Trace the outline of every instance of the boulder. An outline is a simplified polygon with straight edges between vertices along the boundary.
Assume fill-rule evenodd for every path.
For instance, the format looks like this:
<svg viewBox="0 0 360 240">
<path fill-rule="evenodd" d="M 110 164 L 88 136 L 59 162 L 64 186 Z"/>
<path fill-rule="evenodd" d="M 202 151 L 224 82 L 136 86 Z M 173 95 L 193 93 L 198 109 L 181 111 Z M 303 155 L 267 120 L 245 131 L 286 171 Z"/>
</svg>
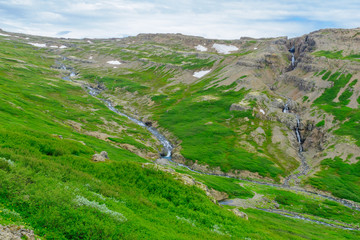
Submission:
<svg viewBox="0 0 360 240">
<path fill-rule="evenodd" d="M 106 159 L 109 159 L 108 154 L 106 151 L 103 151 L 99 154 Z"/>
<path fill-rule="evenodd" d="M 216 200 L 218 201 L 222 201 L 227 199 L 229 197 L 227 193 L 218 191 L 214 189 L 210 189 L 209 191 L 208 189 L 209 194 Z"/>
<path fill-rule="evenodd" d="M 246 111 L 250 109 L 250 106 L 244 105 L 233 103 L 230 107 L 230 111 Z"/>
<path fill-rule="evenodd" d="M 106 158 L 100 154 L 94 154 L 92 157 L 92 161 L 97 162 L 105 162 Z"/>
<path fill-rule="evenodd" d="M 240 217 L 246 220 L 248 220 L 248 218 L 247 214 L 243 212 L 236 208 L 232 209 L 229 209 L 229 211 L 233 212 L 236 216 Z"/>
</svg>

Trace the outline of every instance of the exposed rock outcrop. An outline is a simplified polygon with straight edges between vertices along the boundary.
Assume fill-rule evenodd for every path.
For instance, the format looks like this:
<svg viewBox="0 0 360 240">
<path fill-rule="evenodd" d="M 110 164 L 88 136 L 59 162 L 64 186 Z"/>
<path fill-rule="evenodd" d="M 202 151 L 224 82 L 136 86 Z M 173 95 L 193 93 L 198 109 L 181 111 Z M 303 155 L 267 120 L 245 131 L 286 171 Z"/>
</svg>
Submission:
<svg viewBox="0 0 360 240">
<path fill-rule="evenodd" d="M 247 214 L 243 212 L 236 208 L 232 209 L 229 209 L 229 211 L 233 212 L 235 215 L 246 220 L 248 220 L 248 218 Z"/>
<path fill-rule="evenodd" d="M 304 134 L 304 141 L 302 146 L 305 152 L 307 149 L 314 148 L 319 151 L 325 150 L 323 145 L 325 140 L 325 135 L 323 131 L 318 128 L 316 128 L 311 131 L 307 131 L 307 134 Z"/>
<path fill-rule="evenodd" d="M 106 159 L 109 159 L 108 154 L 106 151 L 103 151 L 99 154 L 94 154 L 92 158 L 92 161 L 97 162 L 105 162 Z"/>
<path fill-rule="evenodd" d="M 284 74 L 280 77 L 279 81 L 286 84 L 291 84 L 298 88 L 299 90 L 306 91 L 306 92 L 310 91 L 315 87 L 315 83 L 293 75 L 288 74 Z"/>
<path fill-rule="evenodd" d="M 35 237 L 33 230 L 25 229 L 24 230 L 24 226 L 14 226 L 16 225 L 10 226 L 6 226 L 0 225 L 0 239 L 3 240 L 23 240 L 21 239 L 35 240 L 40 239 Z"/>
</svg>

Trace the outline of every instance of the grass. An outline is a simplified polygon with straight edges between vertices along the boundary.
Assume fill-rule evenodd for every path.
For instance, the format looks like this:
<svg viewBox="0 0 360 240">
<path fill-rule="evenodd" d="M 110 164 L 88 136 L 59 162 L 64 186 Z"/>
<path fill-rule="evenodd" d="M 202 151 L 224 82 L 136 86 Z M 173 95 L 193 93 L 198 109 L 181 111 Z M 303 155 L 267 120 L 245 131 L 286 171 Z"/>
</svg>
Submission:
<svg viewBox="0 0 360 240">
<path fill-rule="evenodd" d="M 324 159 L 321 164 L 322 168 L 320 172 L 316 174 L 316 177 L 310 179 L 309 182 L 314 186 L 322 190 L 331 191 L 336 197 L 348 199 L 355 201 L 360 202 L 360 185 L 359 187 L 360 176 L 359 172 L 360 166 L 360 162 L 352 164 L 346 163 L 340 157 L 336 157 L 333 159 Z"/>
<path fill-rule="evenodd" d="M 334 83 L 331 88 L 327 88 L 321 96 L 314 101 L 313 105 L 314 105 L 328 113 L 333 115 L 338 122 L 337 124 L 339 127 L 333 132 L 336 134 L 342 136 L 348 136 L 352 137 L 357 145 L 360 146 L 360 132 L 358 131 L 360 118 L 360 112 L 359 108 L 352 109 L 346 106 L 349 102 L 349 98 L 353 95 L 352 87 L 356 84 L 357 80 L 353 80 L 339 97 L 339 102 L 334 102 L 334 100 L 342 88 L 343 88 L 348 84 L 351 79 L 352 75 L 347 73 L 347 75 L 337 72 L 329 76 L 328 80 Z M 348 164 L 343 162 L 341 158 L 337 157 L 336 158 L 323 160 L 322 165 L 322 170 L 318 173 L 316 178 L 311 178 L 308 182 L 317 188 L 332 192 L 336 196 L 343 198 L 351 199 L 355 201 L 360 201 L 360 198 L 357 197 L 360 187 L 358 178 L 356 173 L 353 172 L 358 170 L 358 164 Z M 316 126 L 320 126 L 325 123 L 322 119 Z"/>
<path fill-rule="evenodd" d="M 345 56 L 343 56 L 343 50 L 337 51 L 328 51 L 320 50 L 322 51 L 318 51 L 312 54 L 319 57 L 323 56 L 327 58 L 334 59 L 348 60 L 353 61 L 360 61 L 360 54 L 352 54 Z"/>
<path fill-rule="evenodd" d="M 218 176 L 205 175 L 194 173 L 193 172 L 177 170 L 179 172 L 188 174 L 195 178 L 197 180 L 204 183 L 205 185 L 218 191 L 227 193 L 229 196 L 229 198 L 252 198 L 254 195 L 254 193 L 239 185 L 240 182 L 241 181 L 233 178 L 220 177 Z"/>
<path fill-rule="evenodd" d="M 359 109 L 353 109 L 345 106 L 349 103 L 349 99 L 352 93 L 350 90 L 345 90 L 343 94 L 339 98 L 339 103 L 333 101 L 336 97 L 342 88 L 345 87 L 350 80 L 352 76 L 351 74 L 341 74 L 340 72 L 336 72 L 329 77 L 328 81 L 332 81 L 334 84 L 332 87 L 325 89 L 324 93 L 320 97 L 315 100 L 313 104 L 326 112 L 334 115 L 336 120 L 341 121 L 342 123 L 339 129 L 335 130 L 334 132 L 340 135 L 344 135 L 351 136 L 356 140 L 356 144 L 360 147 L 360 134 L 358 130 L 357 132 L 358 122 L 360 119 L 360 113 Z"/>
<path fill-rule="evenodd" d="M 323 120 L 319 121 L 316 125 L 316 127 L 323 127 L 325 124 L 325 120 Z"/>
<path fill-rule="evenodd" d="M 236 133 L 227 125 L 227 119 L 237 119 L 246 117 L 253 120 L 253 117 L 249 111 L 239 112 L 230 112 L 229 110 L 231 103 L 240 101 L 243 98 L 245 91 L 236 92 L 232 91 L 222 92 L 222 89 L 229 89 L 229 87 L 206 89 L 208 90 L 198 91 L 174 106 L 170 107 L 166 112 L 160 114 L 158 120 L 161 125 L 169 130 L 182 140 L 183 156 L 188 159 L 212 166 L 220 166 L 223 171 L 228 171 L 232 169 L 237 169 L 248 170 L 254 172 L 259 172 L 260 175 L 275 177 L 283 171 L 276 168 L 271 161 L 263 157 L 260 157 L 255 154 L 250 153 L 236 144 Z M 215 96 L 214 100 L 209 100 L 201 101 L 202 96 Z"/>
</svg>

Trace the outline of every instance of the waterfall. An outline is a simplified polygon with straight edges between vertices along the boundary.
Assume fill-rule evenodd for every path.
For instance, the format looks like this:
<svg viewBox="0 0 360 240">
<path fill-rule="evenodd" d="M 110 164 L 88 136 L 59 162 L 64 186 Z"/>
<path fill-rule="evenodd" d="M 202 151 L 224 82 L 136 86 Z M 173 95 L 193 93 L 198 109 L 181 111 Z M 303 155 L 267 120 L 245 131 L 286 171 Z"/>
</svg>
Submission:
<svg viewBox="0 0 360 240">
<path fill-rule="evenodd" d="M 287 102 L 284 106 L 283 111 L 283 113 L 289 113 L 289 107 Z"/>
<path fill-rule="evenodd" d="M 294 53 L 292 53 L 292 59 L 291 64 L 292 62 L 292 67 L 295 67 L 295 60 Z"/>
<path fill-rule="evenodd" d="M 296 137 L 298 141 L 300 146 L 299 148 L 299 152 L 302 152 L 303 150 L 301 136 L 299 131 L 300 121 L 298 116 L 296 116 L 297 124 L 296 129 L 295 127 Z"/>
</svg>

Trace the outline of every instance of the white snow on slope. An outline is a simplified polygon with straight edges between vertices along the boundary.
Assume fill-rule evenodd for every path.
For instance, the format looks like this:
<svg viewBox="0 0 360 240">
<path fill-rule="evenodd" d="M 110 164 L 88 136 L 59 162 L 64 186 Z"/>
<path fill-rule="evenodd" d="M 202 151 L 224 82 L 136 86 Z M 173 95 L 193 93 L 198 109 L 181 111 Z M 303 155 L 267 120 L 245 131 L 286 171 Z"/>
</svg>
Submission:
<svg viewBox="0 0 360 240">
<path fill-rule="evenodd" d="M 215 48 L 218 53 L 229 54 L 230 54 L 231 51 L 236 51 L 239 49 L 235 46 L 231 45 L 218 44 L 214 43 L 216 44 L 213 44 L 213 48 Z"/>
<path fill-rule="evenodd" d="M 195 48 L 199 51 L 204 52 L 208 50 L 207 48 L 201 45 L 197 45 Z"/>
<path fill-rule="evenodd" d="M 46 47 L 46 44 L 37 43 L 33 43 L 29 42 L 28 44 L 32 45 L 36 47 Z"/>
<path fill-rule="evenodd" d="M 210 72 L 212 70 L 202 70 L 204 71 L 194 72 L 193 76 L 197 78 L 200 78 L 204 76 Z"/>
<path fill-rule="evenodd" d="M 116 60 L 114 61 L 107 61 L 108 64 L 116 65 L 120 65 L 122 63 Z"/>
<path fill-rule="evenodd" d="M 67 48 L 67 46 L 63 45 L 62 45 L 58 48 L 63 49 Z"/>
<path fill-rule="evenodd" d="M 50 48 L 57 48 L 59 47 L 55 45 L 51 45 L 53 46 L 50 46 Z"/>
<path fill-rule="evenodd" d="M 8 37 L 12 35 L 4 34 L 0 33 L 0 36 L 3 36 Z"/>
</svg>

